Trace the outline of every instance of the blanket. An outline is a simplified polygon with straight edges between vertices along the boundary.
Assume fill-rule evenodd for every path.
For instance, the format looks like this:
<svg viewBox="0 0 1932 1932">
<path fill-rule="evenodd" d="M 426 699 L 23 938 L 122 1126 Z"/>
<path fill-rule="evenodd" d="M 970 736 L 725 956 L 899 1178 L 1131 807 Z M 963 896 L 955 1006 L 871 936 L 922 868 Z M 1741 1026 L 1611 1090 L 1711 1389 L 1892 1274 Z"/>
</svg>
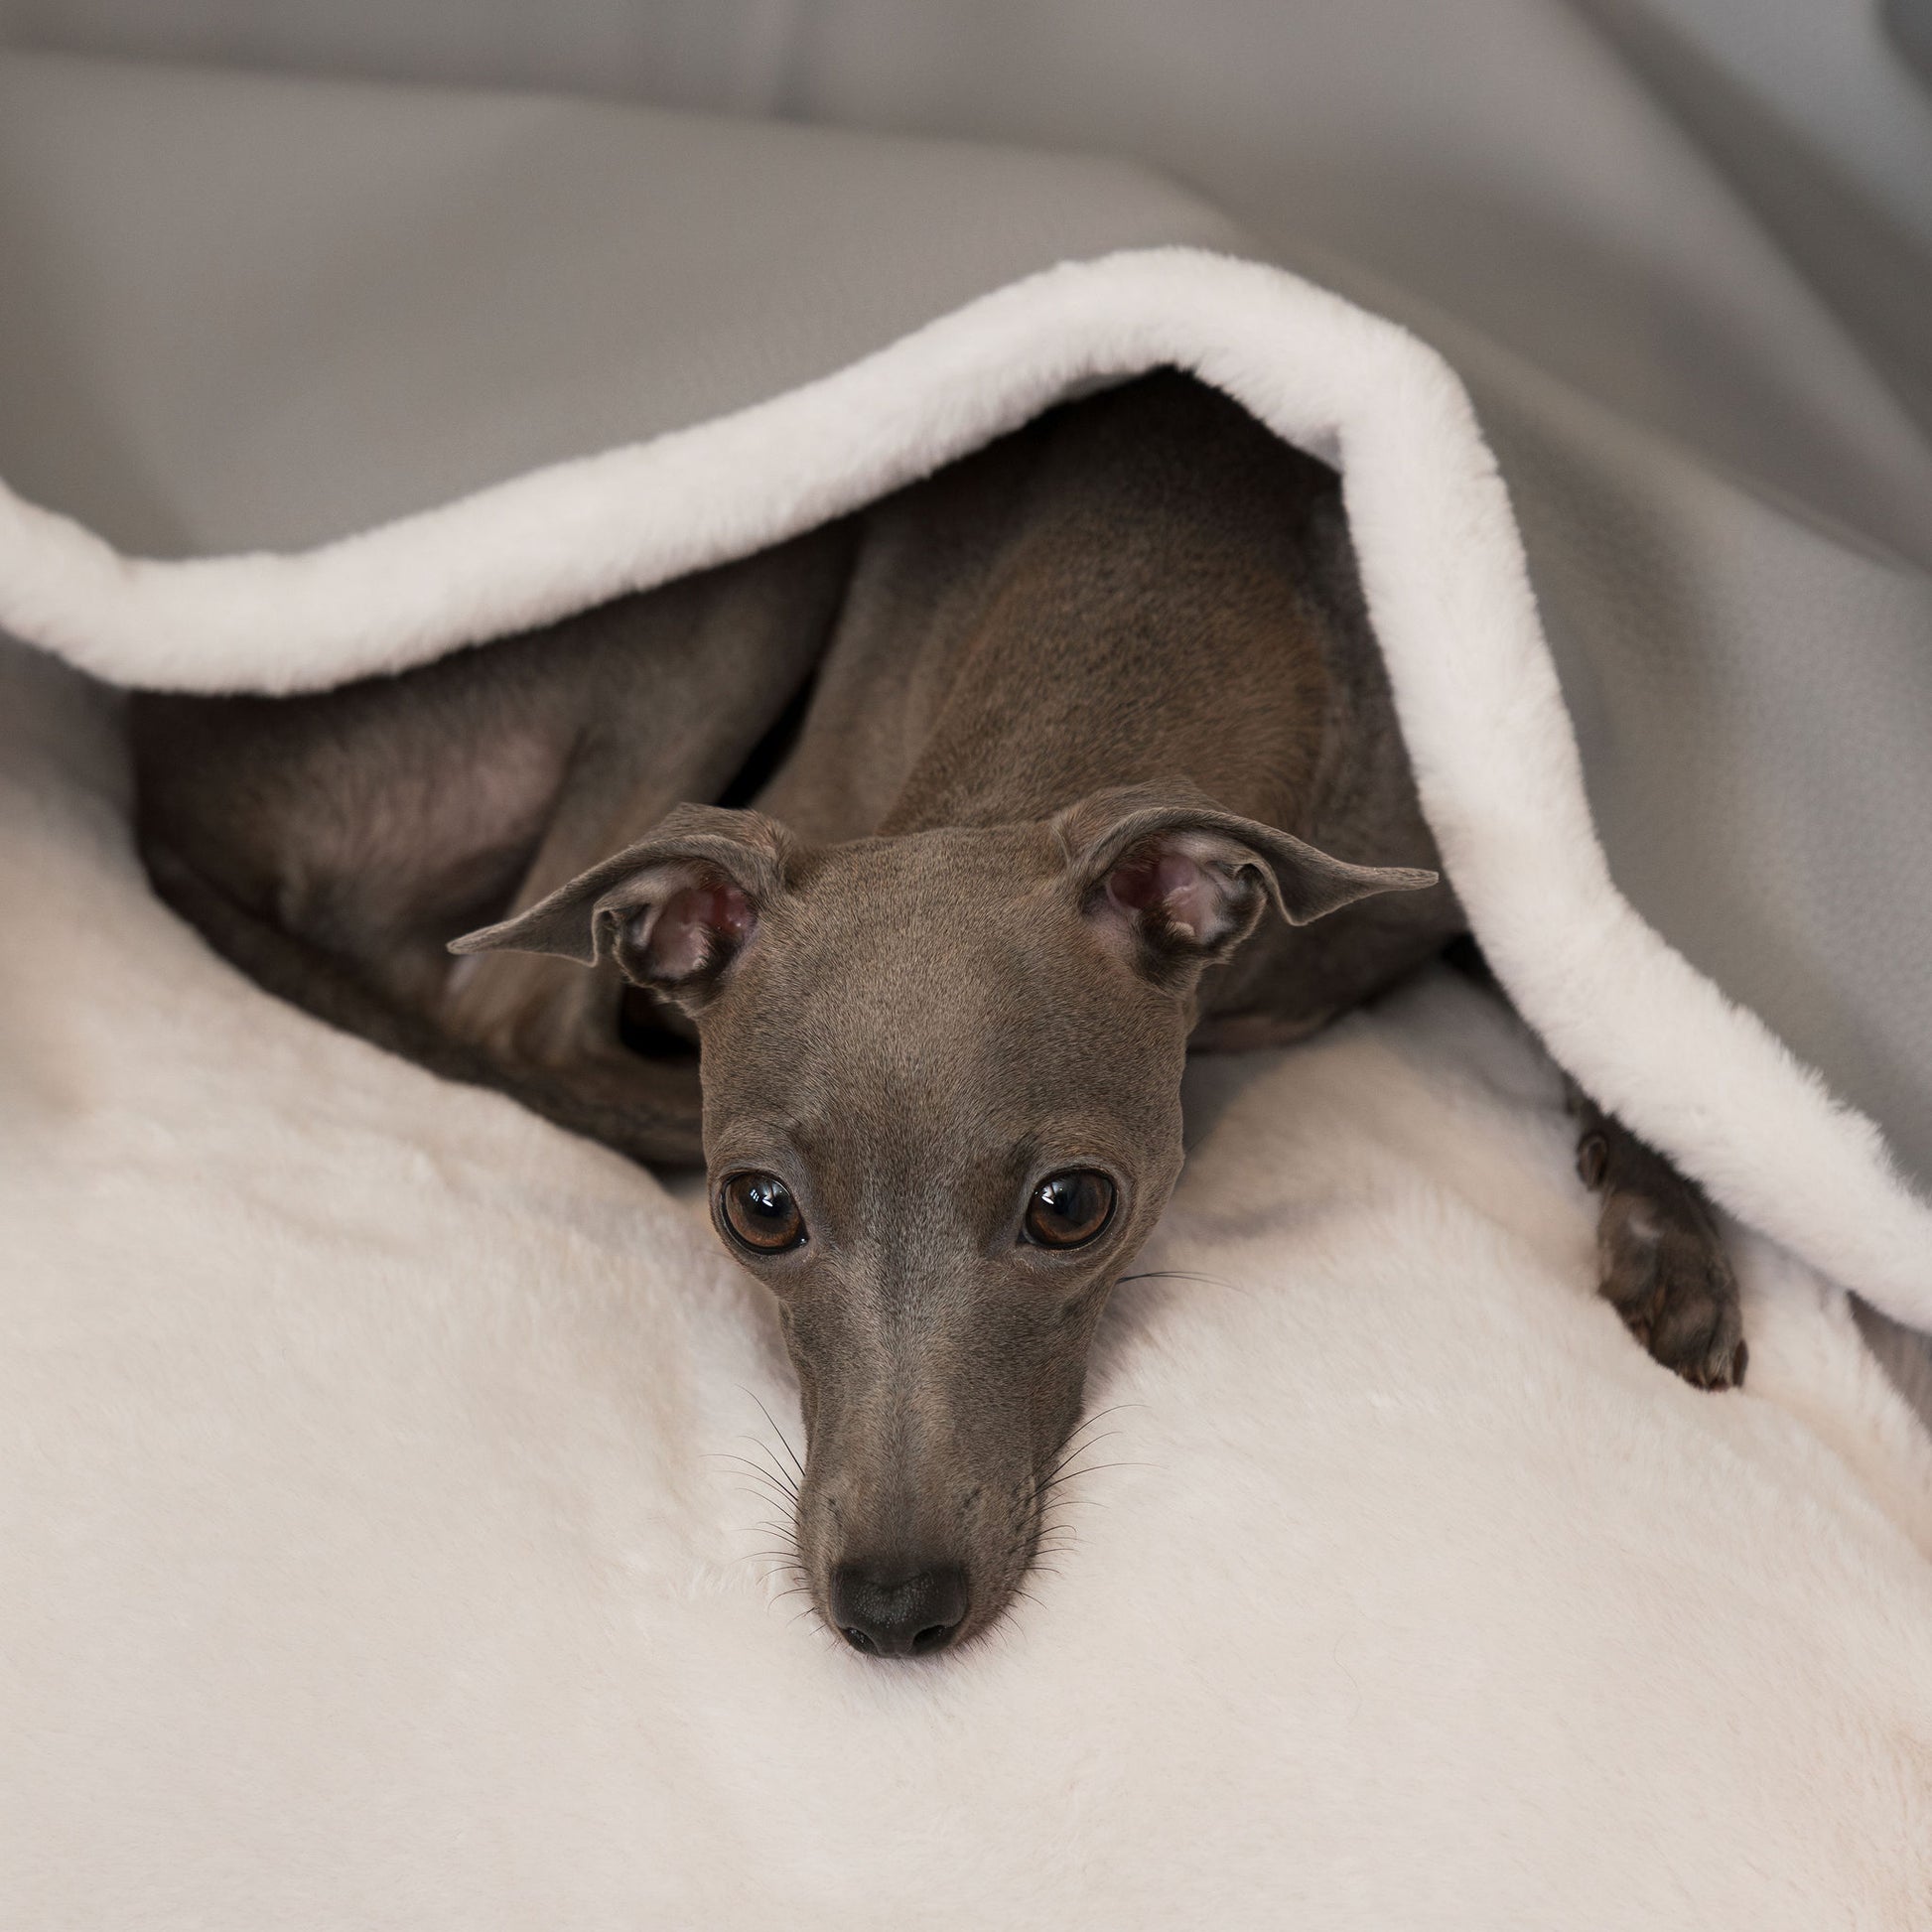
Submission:
<svg viewBox="0 0 1932 1932">
<path fill-rule="evenodd" d="M 1842 1289 L 1932 1321 L 1927 1210 L 1866 1119 L 1638 913 L 1611 881 L 1504 487 L 1457 379 L 1405 332 L 1258 259 L 1211 211 L 1128 169 L 587 109 L 30 64 L 13 67 L 0 128 L 30 275 L 17 375 L 0 445 L 0 622 L 98 678 L 178 688 L 293 690 L 413 663 L 769 543 L 926 472 L 1087 384 L 1177 361 L 1337 467 L 1429 818 L 1501 981 L 1555 1057 L 1702 1180 L 1735 1218 L 1753 1369 L 1748 1396 L 1706 1399 L 1655 1370 L 1591 1294 L 1588 1204 L 1569 1170 L 1552 1061 L 1516 1024 L 1458 983 L 1433 978 L 1303 1049 L 1195 1070 L 1189 1171 L 1148 1265 L 1173 1274 L 1124 1290 L 1095 1364 L 1100 1443 L 1067 1550 L 992 1642 L 934 1670 L 881 1673 L 790 1621 L 752 1469 L 796 1416 L 767 1311 L 683 1202 L 605 1153 L 320 1028 L 241 982 L 151 900 L 131 856 L 111 701 L 43 654 L 10 656 L 3 868 L 9 1459 L 0 1653 L 11 1919 L 169 1923 L 1915 1923 L 1932 1895 L 1932 1468 L 1923 1437 L 1858 1336 Z M 945 248 L 890 241 L 946 202 Z M 603 272 L 659 303 L 610 311 Z M 605 255 L 640 207 L 651 246 Z"/>
</svg>

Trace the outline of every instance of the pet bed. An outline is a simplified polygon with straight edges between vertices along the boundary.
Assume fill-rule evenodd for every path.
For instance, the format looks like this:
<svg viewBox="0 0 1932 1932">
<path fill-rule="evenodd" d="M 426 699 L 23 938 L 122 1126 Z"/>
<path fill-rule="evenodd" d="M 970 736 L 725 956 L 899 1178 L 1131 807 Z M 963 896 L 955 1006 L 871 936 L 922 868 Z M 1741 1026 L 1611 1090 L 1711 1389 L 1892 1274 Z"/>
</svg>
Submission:
<svg viewBox="0 0 1932 1932">
<path fill-rule="evenodd" d="M 5 1291 L 0 1905 L 17 1924 L 1921 1924 L 1932 1898 L 1932 1449 L 1858 1335 L 1844 1292 L 1932 1324 L 1932 1217 L 1854 1092 L 1923 1171 L 1912 895 L 1816 959 L 1820 914 L 1734 817 L 1651 868 L 1691 902 L 1715 858 L 1729 894 L 1761 889 L 1811 972 L 1796 994 L 1753 959 L 1689 961 L 1614 886 L 1587 804 L 1574 722 L 1628 716 L 1628 541 L 1587 492 L 1540 487 L 1573 447 L 1547 422 L 1516 473 L 1562 595 L 1565 684 L 1546 647 L 1508 498 L 1455 377 L 1405 333 L 1266 263 L 1208 207 L 1126 166 L 546 102 L 15 61 L 0 79 L 0 183 L 12 274 L 0 370 L 0 622 L 28 643 L 5 660 Z M 1707 1184 L 1734 1219 L 1753 1361 L 1747 1394 L 1709 1398 L 1656 1369 L 1591 1294 L 1590 1204 L 1572 1174 L 1553 1065 L 1498 1008 L 1435 975 L 1295 1053 L 1202 1063 L 1190 1076 L 1190 1168 L 1146 1265 L 1175 1275 L 1123 1288 L 1094 1363 L 1101 1445 L 1072 1543 L 991 1641 L 939 1666 L 887 1672 L 841 1651 L 785 1598 L 751 1472 L 795 1413 L 768 1311 L 684 1198 L 488 1094 L 450 1086 L 271 1002 L 155 903 L 132 857 L 112 702 L 96 683 L 292 691 L 416 662 L 772 542 L 940 465 L 1077 389 L 1168 361 L 1189 366 L 1338 468 L 1426 807 L 1489 958 L 1555 1057 Z M 1783 551 L 1772 565 L 1814 596 L 1883 606 L 1869 574 Z M 1777 704 L 1722 749 L 1743 794 L 1779 752 Z M 1897 1019 L 1887 1085 L 1856 1043 Z M 1847 678 L 1848 704 L 1883 695 L 1883 663 Z M 1856 717 L 1869 747 L 1902 726 L 1883 706 Z"/>
</svg>

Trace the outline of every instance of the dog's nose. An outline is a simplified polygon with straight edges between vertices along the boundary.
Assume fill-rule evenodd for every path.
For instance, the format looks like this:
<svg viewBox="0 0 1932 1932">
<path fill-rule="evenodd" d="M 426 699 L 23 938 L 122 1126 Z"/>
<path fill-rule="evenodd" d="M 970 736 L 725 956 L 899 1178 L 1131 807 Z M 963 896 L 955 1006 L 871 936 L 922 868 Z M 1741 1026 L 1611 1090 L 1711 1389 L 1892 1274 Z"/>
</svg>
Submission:
<svg viewBox="0 0 1932 1932">
<path fill-rule="evenodd" d="M 968 1606 L 965 1572 L 956 1566 L 941 1566 L 909 1574 L 903 1567 L 884 1568 L 863 1564 L 844 1564 L 833 1572 L 831 1597 L 834 1621 L 852 1647 L 872 1655 L 927 1655 L 946 1646 L 963 1620 Z"/>
</svg>

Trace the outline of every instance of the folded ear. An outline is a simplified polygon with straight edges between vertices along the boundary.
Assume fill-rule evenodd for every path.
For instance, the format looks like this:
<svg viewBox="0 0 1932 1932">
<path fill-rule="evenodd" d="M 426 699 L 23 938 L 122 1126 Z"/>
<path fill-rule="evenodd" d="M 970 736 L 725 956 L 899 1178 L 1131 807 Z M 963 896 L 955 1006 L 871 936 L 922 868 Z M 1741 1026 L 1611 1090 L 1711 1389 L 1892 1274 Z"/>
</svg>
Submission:
<svg viewBox="0 0 1932 1932">
<path fill-rule="evenodd" d="M 1093 795 L 1063 812 L 1054 820 L 1083 913 L 1153 975 L 1170 980 L 1228 957 L 1251 932 L 1270 903 L 1292 924 L 1306 924 L 1358 899 L 1384 892 L 1421 890 L 1439 883 L 1433 871 L 1363 867 L 1346 863 L 1274 828 L 1221 811 L 1192 790 L 1129 787 Z"/>
<path fill-rule="evenodd" d="M 512 950 L 559 955 L 589 965 L 611 958 L 629 981 L 667 992 L 690 1009 L 703 1004 L 756 933 L 759 919 L 782 891 L 790 837 L 779 823 L 757 813 L 683 804 L 668 815 L 648 838 L 602 862 L 517 916 L 450 941 L 452 954 Z"/>
</svg>

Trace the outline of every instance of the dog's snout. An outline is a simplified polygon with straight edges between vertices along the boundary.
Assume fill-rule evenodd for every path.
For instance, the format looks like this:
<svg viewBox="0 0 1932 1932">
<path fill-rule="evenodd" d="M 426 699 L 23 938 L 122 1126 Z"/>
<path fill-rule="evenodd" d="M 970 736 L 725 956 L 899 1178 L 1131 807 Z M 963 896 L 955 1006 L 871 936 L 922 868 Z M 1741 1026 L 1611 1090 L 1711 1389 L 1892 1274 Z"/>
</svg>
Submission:
<svg viewBox="0 0 1932 1932">
<path fill-rule="evenodd" d="M 945 1648 L 965 1618 L 968 1604 L 965 1571 L 954 1565 L 911 1571 L 907 1567 L 847 1563 L 833 1572 L 831 1595 L 834 1621 L 848 1644 L 871 1655 L 925 1655 Z"/>
</svg>

